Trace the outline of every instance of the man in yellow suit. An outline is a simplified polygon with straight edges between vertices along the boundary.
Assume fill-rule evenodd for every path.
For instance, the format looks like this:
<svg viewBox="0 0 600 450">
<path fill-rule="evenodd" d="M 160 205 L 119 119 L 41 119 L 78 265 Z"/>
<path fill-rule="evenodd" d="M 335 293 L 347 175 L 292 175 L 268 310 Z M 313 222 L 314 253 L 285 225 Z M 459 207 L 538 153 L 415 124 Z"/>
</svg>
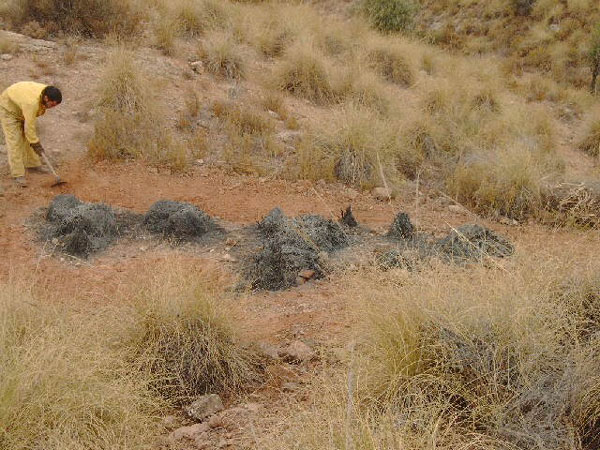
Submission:
<svg viewBox="0 0 600 450">
<path fill-rule="evenodd" d="M 26 81 L 16 83 L 7 88 L 0 96 L 0 120 L 5 138 L 11 175 L 15 183 L 26 188 L 25 169 L 43 172 L 40 156 L 44 150 L 37 135 L 36 118 L 44 114 L 46 110 L 54 107 L 62 102 L 62 94 L 58 88 L 35 82 Z"/>
</svg>

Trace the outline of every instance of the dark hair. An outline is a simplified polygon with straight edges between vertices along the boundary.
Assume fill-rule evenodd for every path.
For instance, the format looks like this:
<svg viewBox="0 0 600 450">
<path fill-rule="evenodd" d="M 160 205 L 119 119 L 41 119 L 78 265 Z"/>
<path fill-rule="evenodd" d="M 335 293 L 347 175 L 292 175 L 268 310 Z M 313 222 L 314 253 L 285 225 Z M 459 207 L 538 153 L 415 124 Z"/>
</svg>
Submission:
<svg viewBox="0 0 600 450">
<path fill-rule="evenodd" d="M 53 86 L 48 86 L 42 91 L 42 96 L 47 96 L 48 100 L 60 103 L 62 102 L 62 95 L 61 91 L 57 88 Z"/>
</svg>

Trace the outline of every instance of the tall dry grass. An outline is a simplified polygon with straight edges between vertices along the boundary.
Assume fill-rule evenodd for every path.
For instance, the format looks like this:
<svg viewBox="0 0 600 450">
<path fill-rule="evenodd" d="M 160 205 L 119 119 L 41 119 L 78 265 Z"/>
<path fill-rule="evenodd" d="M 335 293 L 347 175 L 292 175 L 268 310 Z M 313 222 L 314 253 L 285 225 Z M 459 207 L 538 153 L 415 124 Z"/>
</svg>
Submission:
<svg viewBox="0 0 600 450">
<path fill-rule="evenodd" d="M 490 449 L 595 449 L 599 443 L 600 407 L 597 346 L 600 335 L 600 282 L 595 264 L 585 266 L 564 257 L 538 255 L 518 255 L 514 261 L 492 269 L 477 265 L 468 270 L 433 266 L 422 272 L 398 271 L 386 274 L 360 274 L 347 286 L 354 292 L 355 344 L 347 346 L 343 367 L 332 368 L 307 389 L 310 400 L 296 405 L 294 412 L 257 446 L 264 448 L 322 449 L 446 449 L 467 448 Z"/>
<path fill-rule="evenodd" d="M 110 308 L 100 308 L 91 313 L 73 306 L 47 302 L 24 281 L 11 280 L 2 284 L 0 298 L 0 447 L 4 449 L 19 449 L 42 448 L 55 450 L 95 448 L 100 449 L 143 449 L 152 444 L 156 431 L 156 415 L 166 404 L 149 391 L 150 378 L 147 374 L 134 370 L 130 363 L 127 341 L 131 323 L 125 311 L 116 311 Z"/>
<path fill-rule="evenodd" d="M 2 283 L 0 295 L 0 448 L 13 450 L 39 448 L 51 450 L 82 449 L 146 449 L 156 445 L 157 434 L 161 433 L 159 418 L 174 406 L 199 394 L 214 393 L 233 395 L 257 379 L 257 366 L 252 352 L 244 347 L 238 339 L 231 313 L 236 310 L 221 293 L 222 280 L 210 270 L 191 270 L 172 259 L 156 269 L 155 275 L 142 276 L 127 288 L 118 291 L 117 298 L 82 304 L 72 299 L 65 301 L 53 293 L 49 295 L 27 283 L 28 275 Z"/>
<path fill-rule="evenodd" d="M 516 66 L 541 73 L 562 84 L 588 89 L 592 78 L 589 56 L 593 41 L 593 32 L 600 20 L 600 11 L 593 0 L 576 0 L 557 3 L 551 0 L 540 0 L 488 1 L 476 0 L 466 3 L 461 0 L 448 0 L 443 2 L 425 0 L 416 19 L 416 28 L 444 47 L 458 48 L 470 54 L 486 54 L 502 52 L 512 58 Z"/>
<path fill-rule="evenodd" d="M 121 160 L 142 158 L 151 163 L 169 166 L 174 169 L 182 170 L 187 164 L 188 155 L 183 142 L 170 131 L 167 123 L 164 100 L 154 93 L 153 80 L 141 70 L 131 52 L 123 48 L 116 48 L 109 57 L 103 76 L 98 87 L 97 112 L 94 125 L 94 133 L 88 145 L 89 154 L 95 159 Z"/>
<path fill-rule="evenodd" d="M 231 300 L 222 294 L 221 288 L 223 280 L 215 273 L 185 269 L 177 265 L 169 268 L 165 266 L 164 275 L 154 278 L 135 296 L 133 304 L 137 329 L 132 343 L 135 352 L 142 362 L 142 368 L 153 376 L 150 388 L 171 402 L 179 404 L 206 393 L 238 393 L 259 378 L 258 361 L 252 351 L 241 344 L 235 330 L 233 313 L 236 309 Z"/>
<path fill-rule="evenodd" d="M 60 32 L 80 34 L 95 37 L 101 37 L 110 34 L 116 34 L 129 37 L 140 32 L 145 18 L 144 4 L 136 0 L 81 0 L 74 2 L 67 2 L 60 0 L 47 0 L 42 2 L 34 0 L 8 0 L 5 8 L 0 13 L 17 27 L 22 27 L 35 22 L 44 34 L 56 36 Z"/>
</svg>

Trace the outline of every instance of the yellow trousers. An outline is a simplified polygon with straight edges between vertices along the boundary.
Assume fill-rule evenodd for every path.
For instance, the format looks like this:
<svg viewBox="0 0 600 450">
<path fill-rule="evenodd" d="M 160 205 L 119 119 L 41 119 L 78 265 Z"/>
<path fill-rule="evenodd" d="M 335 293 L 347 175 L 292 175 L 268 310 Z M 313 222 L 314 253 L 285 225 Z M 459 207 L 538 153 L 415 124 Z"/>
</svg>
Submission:
<svg viewBox="0 0 600 450">
<path fill-rule="evenodd" d="M 25 168 L 41 167 L 41 162 L 40 158 L 31 147 L 25 137 L 24 130 L 24 122 L 0 106 L 0 121 L 4 134 L 11 176 L 15 178 L 25 176 Z"/>
</svg>

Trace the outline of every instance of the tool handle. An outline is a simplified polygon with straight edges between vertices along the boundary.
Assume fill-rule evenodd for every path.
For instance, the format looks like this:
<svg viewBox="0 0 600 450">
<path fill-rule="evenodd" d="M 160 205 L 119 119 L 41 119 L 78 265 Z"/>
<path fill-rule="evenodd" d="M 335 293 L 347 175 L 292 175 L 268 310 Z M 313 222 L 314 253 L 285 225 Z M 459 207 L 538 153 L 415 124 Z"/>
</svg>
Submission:
<svg viewBox="0 0 600 450">
<path fill-rule="evenodd" d="M 54 169 L 47 156 L 45 152 L 42 152 L 41 155 L 45 163 L 50 169 L 53 175 L 57 178 L 59 177 Z"/>
</svg>

